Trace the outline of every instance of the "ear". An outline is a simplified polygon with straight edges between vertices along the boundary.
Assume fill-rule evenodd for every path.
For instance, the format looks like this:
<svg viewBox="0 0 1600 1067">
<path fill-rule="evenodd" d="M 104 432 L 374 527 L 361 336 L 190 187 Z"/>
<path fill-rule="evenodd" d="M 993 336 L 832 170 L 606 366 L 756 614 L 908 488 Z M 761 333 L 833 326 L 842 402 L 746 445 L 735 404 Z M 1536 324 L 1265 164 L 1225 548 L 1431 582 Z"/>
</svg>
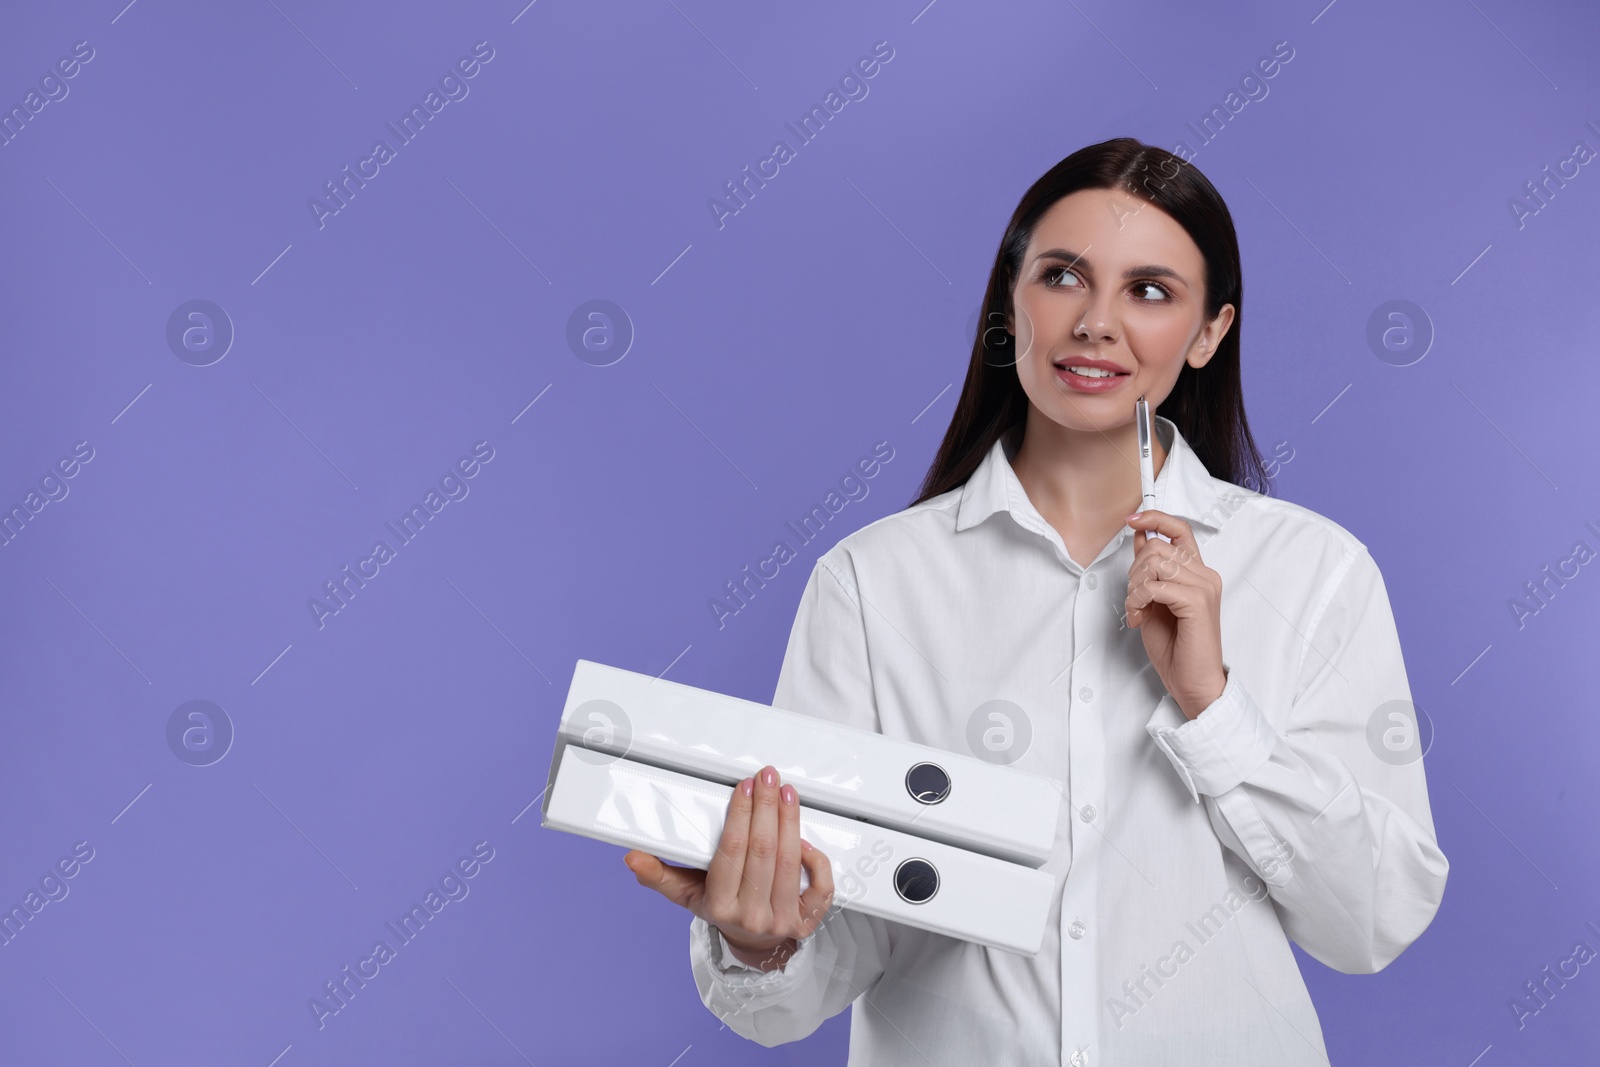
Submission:
<svg viewBox="0 0 1600 1067">
<path fill-rule="evenodd" d="M 1197 340 L 1186 360 L 1191 367 L 1198 369 L 1206 365 L 1215 354 L 1233 321 L 1235 310 L 1233 304 L 1225 304 L 1207 325 Z"/>
</svg>

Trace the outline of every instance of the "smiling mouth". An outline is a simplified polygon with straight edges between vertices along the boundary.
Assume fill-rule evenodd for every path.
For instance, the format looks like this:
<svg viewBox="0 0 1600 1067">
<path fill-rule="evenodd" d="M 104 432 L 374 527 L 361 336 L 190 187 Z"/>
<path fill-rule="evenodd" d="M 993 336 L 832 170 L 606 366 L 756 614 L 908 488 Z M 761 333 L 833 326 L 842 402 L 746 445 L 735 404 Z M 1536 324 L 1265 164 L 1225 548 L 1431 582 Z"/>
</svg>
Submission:
<svg viewBox="0 0 1600 1067">
<path fill-rule="evenodd" d="M 1087 367 L 1063 363 L 1053 364 L 1057 370 L 1090 380 L 1096 380 L 1127 376 L 1129 372 L 1113 372 L 1103 368 Z"/>
</svg>

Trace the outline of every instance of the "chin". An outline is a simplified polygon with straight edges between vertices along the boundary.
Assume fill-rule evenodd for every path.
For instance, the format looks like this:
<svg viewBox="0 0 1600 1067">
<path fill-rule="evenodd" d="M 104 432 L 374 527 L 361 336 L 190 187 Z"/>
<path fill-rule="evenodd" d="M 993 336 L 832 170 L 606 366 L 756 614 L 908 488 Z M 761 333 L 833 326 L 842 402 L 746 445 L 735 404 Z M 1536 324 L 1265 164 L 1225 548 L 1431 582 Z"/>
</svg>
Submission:
<svg viewBox="0 0 1600 1067">
<path fill-rule="evenodd" d="M 1125 412 L 1101 399 L 1091 396 L 1081 400 L 1074 396 L 1066 399 L 1056 398 L 1046 405 L 1035 405 L 1051 421 L 1064 428 L 1077 431 L 1108 431 L 1130 425 L 1136 420 L 1130 404 L 1129 410 Z"/>
</svg>

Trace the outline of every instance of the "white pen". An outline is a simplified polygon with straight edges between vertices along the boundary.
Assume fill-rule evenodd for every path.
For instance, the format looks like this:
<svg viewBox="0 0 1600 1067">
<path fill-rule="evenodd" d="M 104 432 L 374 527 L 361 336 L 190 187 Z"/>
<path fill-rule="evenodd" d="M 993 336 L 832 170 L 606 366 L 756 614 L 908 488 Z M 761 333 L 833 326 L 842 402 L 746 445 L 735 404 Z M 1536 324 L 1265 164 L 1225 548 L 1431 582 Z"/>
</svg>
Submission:
<svg viewBox="0 0 1600 1067">
<path fill-rule="evenodd" d="M 1153 456 L 1153 431 L 1148 403 L 1142 394 L 1136 401 L 1136 415 L 1142 500 L 1141 510 L 1154 509 L 1155 503 Z"/>
<path fill-rule="evenodd" d="M 1153 427 L 1148 403 L 1142 395 L 1136 400 L 1136 412 L 1141 490 L 1142 494 L 1141 512 L 1155 508 L 1156 503 L 1154 466 L 1153 461 Z M 1147 531 L 1147 540 L 1156 537 L 1170 541 L 1165 535 Z"/>
</svg>

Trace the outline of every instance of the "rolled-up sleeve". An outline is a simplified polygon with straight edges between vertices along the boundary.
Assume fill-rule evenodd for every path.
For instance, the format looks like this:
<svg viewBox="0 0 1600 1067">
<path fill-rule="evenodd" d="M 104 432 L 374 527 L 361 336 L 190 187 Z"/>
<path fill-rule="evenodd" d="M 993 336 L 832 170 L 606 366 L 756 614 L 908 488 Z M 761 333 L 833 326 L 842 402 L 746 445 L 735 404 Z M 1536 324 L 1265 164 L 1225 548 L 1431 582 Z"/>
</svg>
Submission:
<svg viewBox="0 0 1600 1067">
<path fill-rule="evenodd" d="M 724 953 L 725 941 L 704 919 L 693 917 L 690 924 L 690 961 L 698 990 L 705 1006 L 738 1034 L 767 1046 L 803 1039 L 869 989 L 883 973 L 891 947 L 887 921 L 836 907 L 782 968 L 761 972 Z M 772 704 L 778 708 L 870 731 L 881 731 L 872 686 L 863 615 L 849 558 L 837 549 L 818 559 L 805 586 L 790 635 Z"/>
<path fill-rule="evenodd" d="M 1344 973 L 1371 973 L 1388 965 L 1426 929 L 1440 905 L 1449 865 L 1436 841 L 1410 690 L 1392 609 L 1381 573 L 1365 547 L 1357 543 L 1349 547 L 1327 580 L 1307 625 L 1290 708 L 1262 708 L 1251 693 L 1251 679 L 1230 666 L 1223 694 L 1192 720 L 1170 727 L 1153 716 L 1146 728 L 1195 800 L 1204 804 L 1218 838 L 1267 883 L 1286 933 L 1315 959 Z"/>
</svg>

